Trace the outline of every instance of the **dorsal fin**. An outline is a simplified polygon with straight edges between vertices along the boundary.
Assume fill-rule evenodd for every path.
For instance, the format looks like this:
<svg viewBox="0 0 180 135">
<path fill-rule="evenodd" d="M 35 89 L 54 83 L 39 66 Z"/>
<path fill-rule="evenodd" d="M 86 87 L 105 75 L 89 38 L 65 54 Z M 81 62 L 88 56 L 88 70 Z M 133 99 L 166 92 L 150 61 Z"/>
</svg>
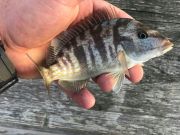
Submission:
<svg viewBox="0 0 180 135">
<path fill-rule="evenodd" d="M 87 30 L 92 28 L 97 25 L 116 17 L 117 17 L 115 9 L 110 6 L 111 11 L 109 11 L 107 7 L 99 10 L 96 10 L 91 14 L 82 20 L 77 23 L 73 26 L 69 28 L 65 31 L 56 36 L 51 43 L 51 45 L 49 47 L 46 64 L 48 66 L 54 64 L 56 62 L 56 58 L 58 54 L 58 53 L 61 49 L 66 47 L 69 42 L 70 41 L 76 37 L 83 33 Z"/>
<path fill-rule="evenodd" d="M 61 33 L 55 38 L 57 38 L 63 43 L 60 45 L 66 44 L 68 41 L 84 32 L 85 31 L 92 28 L 97 25 L 105 21 L 107 21 L 111 19 L 116 17 L 116 14 L 115 9 L 111 8 L 111 12 L 107 10 L 109 9 L 105 8 L 102 8 L 104 9 L 97 10 L 95 11 L 91 14 L 82 20 L 77 23 L 73 26 L 67 29 L 67 31 Z"/>
</svg>

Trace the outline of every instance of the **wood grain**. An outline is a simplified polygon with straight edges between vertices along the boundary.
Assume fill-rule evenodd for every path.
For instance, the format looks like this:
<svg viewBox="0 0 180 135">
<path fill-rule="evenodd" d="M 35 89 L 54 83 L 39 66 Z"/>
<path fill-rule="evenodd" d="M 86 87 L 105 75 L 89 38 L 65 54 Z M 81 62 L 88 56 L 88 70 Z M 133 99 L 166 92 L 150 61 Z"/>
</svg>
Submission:
<svg viewBox="0 0 180 135">
<path fill-rule="evenodd" d="M 52 92 L 50 96 L 46 93 L 45 88 L 41 80 L 20 80 L 20 82 L 9 90 L 0 96 L 0 134 L 5 135 L 38 135 L 42 134 L 47 135 L 52 134 L 75 135 L 93 135 L 91 134 L 101 135 L 176 135 L 180 134 L 180 1 L 178 0 L 127 0 L 108 0 L 112 3 L 120 7 L 134 17 L 134 18 L 154 27 L 166 35 L 174 40 L 175 45 L 172 51 L 162 57 L 156 58 L 146 63 L 144 67 L 145 75 L 142 81 L 138 84 L 125 84 L 121 93 L 117 95 L 104 93 L 100 92 L 100 91 L 95 84 L 89 84 L 95 95 L 97 100 L 95 107 L 91 110 L 87 110 L 80 108 L 58 90 L 57 86 L 52 86 Z"/>
</svg>

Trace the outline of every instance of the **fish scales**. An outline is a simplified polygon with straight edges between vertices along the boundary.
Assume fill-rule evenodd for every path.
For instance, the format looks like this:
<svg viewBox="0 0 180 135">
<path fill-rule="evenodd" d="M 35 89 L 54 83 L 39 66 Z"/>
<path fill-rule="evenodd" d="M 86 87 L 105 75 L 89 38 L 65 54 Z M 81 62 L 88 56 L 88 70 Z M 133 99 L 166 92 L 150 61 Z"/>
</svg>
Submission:
<svg viewBox="0 0 180 135">
<path fill-rule="evenodd" d="M 105 54 L 103 53 L 106 51 L 104 47 L 101 46 L 104 46 L 104 42 L 102 37 L 101 36 L 102 30 L 103 32 L 103 27 L 100 25 L 97 26 L 91 30 L 90 29 L 90 33 L 93 39 L 94 45 L 95 43 L 95 48 L 99 51 L 101 58 L 103 62 L 107 61 L 107 58 Z"/>
<path fill-rule="evenodd" d="M 106 73 L 114 78 L 115 82 L 113 89 L 116 93 L 120 90 L 123 79 L 124 79 L 125 73 L 128 74 L 128 69 L 137 64 L 141 64 L 147 61 L 152 58 L 159 56 L 167 52 L 172 49 L 173 44 L 167 38 L 163 36 L 158 32 L 133 19 L 123 18 L 116 18 L 115 11 L 109 12 L 103 9 L 104 10 L 95 11 L 93 14 L 81 21 L 71 28 L 67 29 L 67 31 L 63 32 L 56 37 L 51 43 L 47 57 L 46 62 L 46 66 L 39 69 L 41 74 L 45 81 L 47 89 L 53 81 L 58 80 L 59 84 L 64 87 L 69 89 L 79 91 L 86 86 L 87 82 L 90 78 L 95 77 L 103 73 Z"/>
<path fill-rule="evenodd" d="M 95 46 L 99 52 L 101 56 L 103 63 L 104 65 L 108 60 L 108 64 L 114 57 L 115 54 L 116 56 L 115 48 L 112 41 L 113 41 L 113 37 L 112 26 L 111 27 L 110 23 L 106 23 L 109 21 L 107 21 L 103 23 L 102 24 L 95 27 L 95 29 L 89 30 L 92 32 L 90 32 L 92 36 L 95 43 Z M 111 47 L 111 50 L 108 48 Z"/>
<path fill-rule="evenodd" d="M 71 40 L 76 40 L 76 45 L 72 44 L 74 43 L 70 41 L 67 43 L 71 44 L 64 47 L 59 55 L 61 58 L 63 53 L 64 57 L 68 56 L 68 53 L 73 53 L 79 64 L 81 69 L 83 70 L 86 69 L 83 74 L 86 74 L 86 76 L 89 76 L 89 74 L 93 75 L 97 75 L 98 72 L 101 72 L 97 70 L 101 70 L 103 71 L 105 66 L 107 69 L 107 65 L 109 65 L 111 66 L 112 61 L 115 59 L 117 54 L 115 48 L 116 48 L 113 43 L 114 39 L 113 38 L 113 33 L 115 33 L 113 28 L 116 23 L 119 20 L 113 20 L 112 24 L 108 21 L 104 23 L 98 25 L 92 29 L 86 31 L 79 36 L 75 37 L 76 38 Z M 71 46 L 72 46 L 72 48 L 68 47 Z M 93 72 L 97 72 L 96 74 Z M 120 43 L 119 46 L 121 46 Z"/>
</svg>

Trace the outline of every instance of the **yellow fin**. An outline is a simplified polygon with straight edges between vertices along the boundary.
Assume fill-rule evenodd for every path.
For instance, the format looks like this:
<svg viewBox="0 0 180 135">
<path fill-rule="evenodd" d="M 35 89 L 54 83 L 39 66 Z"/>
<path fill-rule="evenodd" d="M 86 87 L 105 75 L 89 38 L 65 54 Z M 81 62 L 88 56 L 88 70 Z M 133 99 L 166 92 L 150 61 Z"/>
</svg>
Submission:
<svg viewBox="0 0 180 135">
<path fill-rule="evenodd" d="M 59 85 L 66 89 L 72 90 L 77 93 L 81 91 L 81 90 L 87 86 L 87 84 L 88 80 L 84 80 L 72 81 L 60 81 L 59 79 L 58 83 Z"/>
<path fill-rule="evenodd" d="M 130 76 L 128 69 L 127 63 L 125 55 L 125 52 L 124 51 L 120 51 L 118 54 L 118 59 L 121 64 L 123 71 L 129 78 Z"/>
<path fill-rule="evenodd" d="M 123 82 L 124 78 L 125 78 L 125 74 L 120 72 L 115 72 L 113 73 L 109 73 L 106 75 L 113 77 L 115 82 L 114 83 L 114 87 L 113 85 L 112 91 L 117 94 L 118 93 L 120 92 Z"/>
<path fill-rule="evenodd" d="M 41 75 L 44 81 L 45 86 L 49 94 L 50 91 L 49 88 L 52 82 L 53 82 L 53 78 L 52 80 L 51 76 L 49 76 L 49 69 L 46 68 L 38 65 L 32 58 L 31 56 L 30 58 L 30 55 L 26 53 L 27 57 L 33 62 L 33 65 L 34 63 L 37 69 Z"/>
</svg>

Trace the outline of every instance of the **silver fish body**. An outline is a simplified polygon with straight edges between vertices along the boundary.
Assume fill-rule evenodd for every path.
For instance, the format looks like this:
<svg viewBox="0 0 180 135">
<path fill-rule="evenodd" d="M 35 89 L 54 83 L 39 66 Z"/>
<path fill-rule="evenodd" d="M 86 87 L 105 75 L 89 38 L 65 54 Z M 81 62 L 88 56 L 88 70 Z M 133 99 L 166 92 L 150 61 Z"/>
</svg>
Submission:
<svg viewBox="0 0 180 135">
<path fill-rule="evenodd" d="M 98 26 L 91 30 L 86 31 L 80 36 L 76 37 L 75 41 L 69 42 L 70 46 L 62 48 L 59 52 L 60 57 L 57 58 L 57 64 L 53 65 L 54 66 L 56 65 L 62 75 L 60 76 L 60 80 L 80 80 L 90 78 L 106 72 L 118 71 L 121 69 L 121 65 L 119 61 L 117 59 L 117 52 L 120 52 L 116 50 L 121 46 L 121 50 L 123 50 L 122 46 L 120 45 L 117 49 L 117 47 L 113 42 L 113 27 L 116 20 L 113 20 L 111 23 L 107 24 L 98 25 Z M 53 42 L 57 44 L 58 41 Z M 55 39 L 53 40 L 57 40 L 59 39 Z"/>
<path fill-rule="evenodd" d="M 103 73 L 107 73 L 115 78 L 116 82 L 113 90 L 117 92 L 120 90 L 121 85 L 124 78 L 125 72 L 127 73 L 129 68 L 137 64 L 140 64 L 150 59 L 161 55 L 168 51 L 172 48 L 172 43 L 165 37 L 161 35 L 156 31 L 149 28 L 145 26 L 141 23 L 135 20 L 131 19 L 122 19 L 118 18 L 114 19 L 107 19 L 108 17 L 103 16 L 105 20 L 100 19 L 96 22 L 92 18 L 59 35 L 53 40 L 49 49 L 49 53 L 47 59 L 47 63 L 46 67 L 41 68 L 41 73 L 45 81 L 47 88 L 53 81 L 58 80 L 59 84 L 66 88 L 71 89 L 75 89 L 78 91 L 85 87 L 86 87 L 87 82 L 90 78 L 95 77 Z M 101 16 L 98 17 L 102 18 Z"/>
</svg>

